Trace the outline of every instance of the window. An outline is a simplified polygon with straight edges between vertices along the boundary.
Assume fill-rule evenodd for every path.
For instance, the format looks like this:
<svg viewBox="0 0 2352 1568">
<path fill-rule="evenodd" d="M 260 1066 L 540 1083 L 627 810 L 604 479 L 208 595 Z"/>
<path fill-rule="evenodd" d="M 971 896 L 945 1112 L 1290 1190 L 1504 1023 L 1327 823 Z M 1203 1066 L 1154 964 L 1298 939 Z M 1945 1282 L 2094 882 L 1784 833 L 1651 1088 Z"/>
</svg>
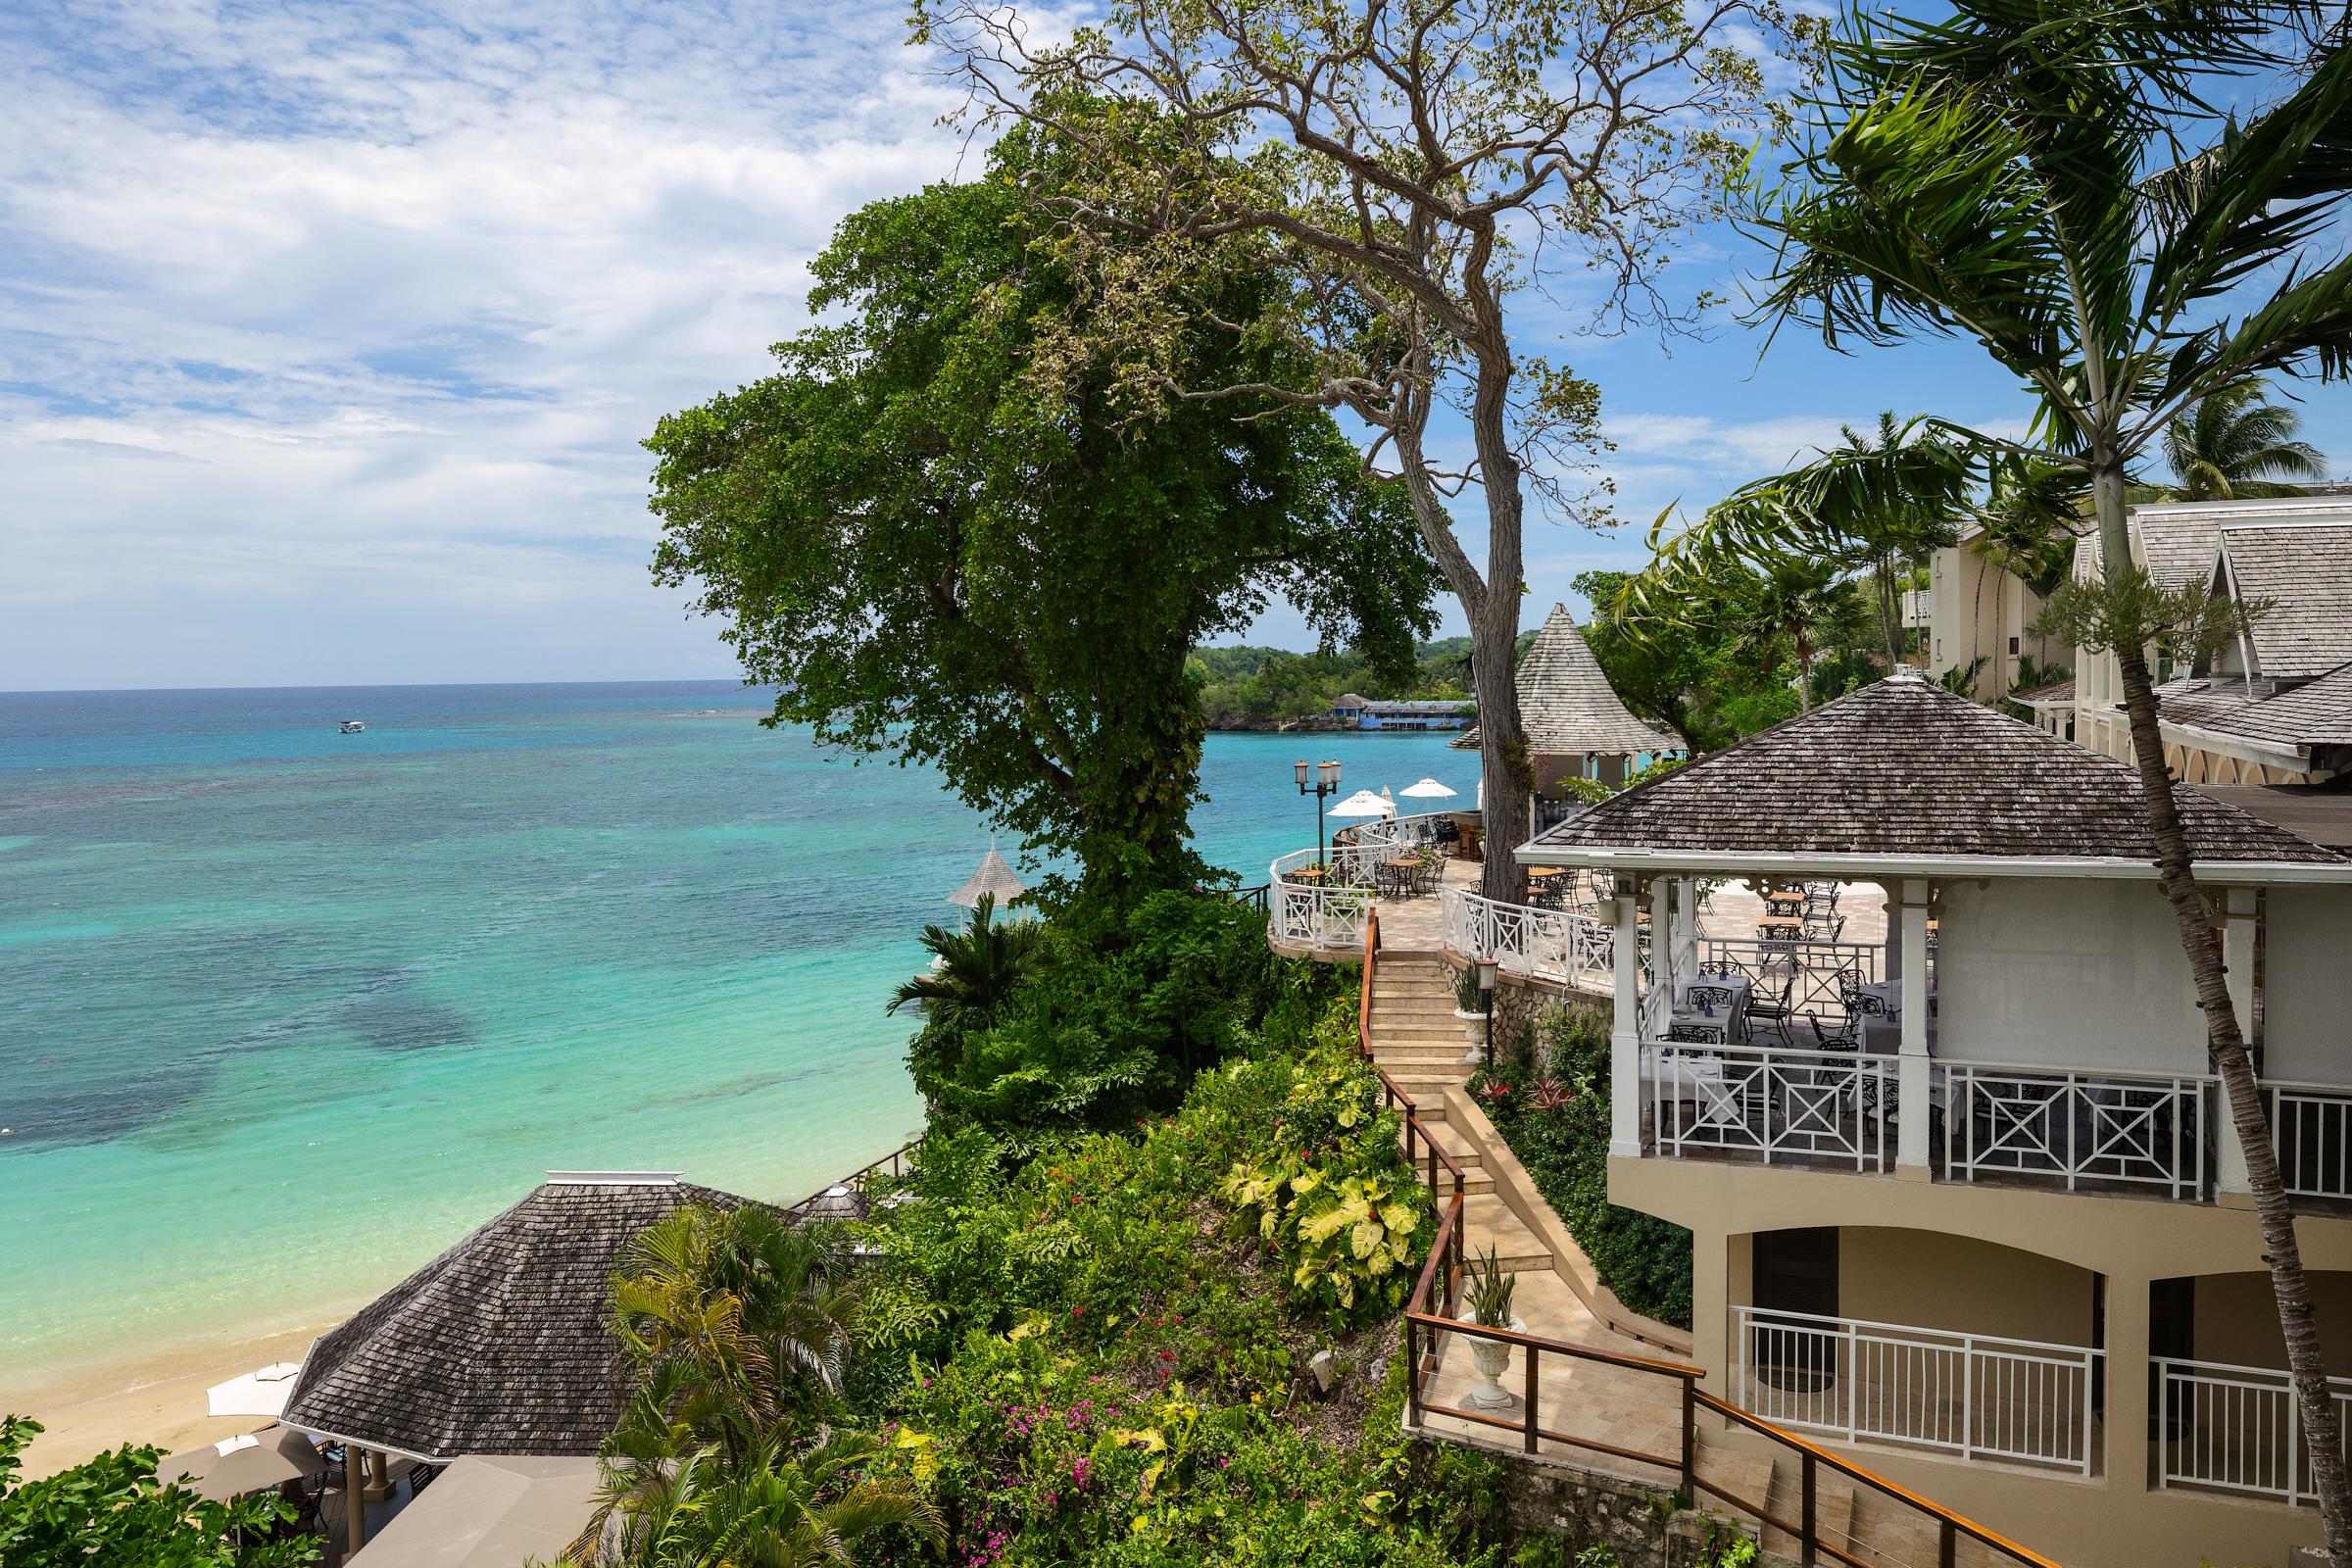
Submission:
<svg viewBox="0 0 2352 1568">
<path fill-rule="evenodd" d="M 2008 639 L 2008 654 L 2014 657 L 2020 653 L 2020 641 L 2018 637 L 2013 636 Z"/>
</svg>

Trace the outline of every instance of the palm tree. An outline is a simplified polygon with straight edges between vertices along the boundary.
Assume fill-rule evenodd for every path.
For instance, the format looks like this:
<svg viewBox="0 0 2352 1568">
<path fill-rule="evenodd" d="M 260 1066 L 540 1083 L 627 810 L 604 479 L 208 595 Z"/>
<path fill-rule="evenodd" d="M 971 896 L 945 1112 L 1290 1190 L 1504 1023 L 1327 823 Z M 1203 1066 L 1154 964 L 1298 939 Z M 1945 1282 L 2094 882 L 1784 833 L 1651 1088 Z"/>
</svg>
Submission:
<svg viewBox="0 0 2352 1568">
<path fill-rule="evenodd" d="M 1870 12 L 1838 42 L 1830 98 L 1813 106 L 1808 143 L 1755 198 L 1751 217 L 1782 247 L 1758 312 L 1766 321 L 1813 326 L 1830 346 L 1895 343 L 1919 334 L 1972 338 L 2039 399 L 2026 435 L 1996 438 L 1950 426 L 1977 449 L 2071 467 L 2090 492 L 2103 564 L 2098 587 L 2061 586 L 2044 619 L 2087 651 L 2115 652 L 2162 892 L 2173 909 L 2234 1130 L 2243 1149 L 2332 1564 L 2352 1568 L 2352 1497 L 2295 1229 L 2208 906 L 2197 884 L 2163 751 L 2147 649 L 2204 642 L 2222 629 L 2206 595 L 2159 591 L 2133 564 L 2126 514 L 2128 471 L 2192 409 L 2267 373 L 2338 375 L 2352 368 L 2352 256 L 2304 256 L 2339 216 L 2352 166 L 2339 126 L 2352 107 L 2352 48 L 2333 32 L 2315 50 L 2297 26 L 2307 7 L 2246 0 L 2120 7 L 2105 0 L 1957 0 L 1932 23 Z M 2275 106 L 2241 125 L 2213 107 L 2219 79 L 2259 76 L 2283 91 Z"/>
<path fill-rule="evenodd" d="M 2177 482 L 2166 490 L 2166 499 L 2184 501 L 2258 499 L 2301 495 L 2304 488 L 2293 480 L 2317 480 L 2325 476 L 2324 458 L 2317 448 L 2297 438 L 2299 416 L 2290 406 L 2269 402 L 2266 383 L 2252 379 L 2217 389 L 2187 407 L 2168 423 L 2161 445 Z"/>
<path fill-rule="evenodd" d="M 618 1516 L 617 1539 L 610 1551 L 595 1548 L 564 1558 L 564 1568 L 699 1568 L 721 1563 L 748 1568 L 828 1568 L 853 1562 L 849 1548 L 860 1538 L 890 1525 L 907 1526 L 937 1544 L 942 1534 L 938 1513 L 910 1483 L 864 1473 L 882 1452 L 879 1444 L 865 1435 L 834 1432 L 812 1447 L 791 1452 L 772 1435 L 730 1463 L 711 1446 L 683 1446 L 651 1464 L 606 1462 L 606 1499 L 592 1526 L 601 1542 L 609 1519 Z"/>
<path fill-rule="evenodd" d="M 824 1227 L 800 1227 L 761 1204 L 719 1209 L 698 1204 L 682 1207 L 642 1230 L 625 1249 L 612 1279 L 613 1328 L 644 1381 L 623 1430 L 635 1442 L 673 1427 L 737 1458 L 841 1387 L 850 1347 L 846 1321 L 856 1301 L 847 1259 Z"/>
<path fill-rule="evenodd" d="M 910 1004 L 920 1004 L 929 1022 L 956 1034 L 996 1028 L 1003 1007 L 1033 969 L 1043 952 L 1044 926 L 1032 921 L 996 921 L 994 894 L 980 894 L 967 926 L 960 930 L 928 924 L 920 936 L 921 944 L 938 959 L 931 970 L 900 985 L 887 1009 L 893 1012 Z"/>
<path fill-rule="evenodd" d="M 1868 573 L 1889 668 L 1903 659 L 1899 605 L 1899 572 L 1955 537 L 1968 493 L 1971 461 L 1964 448 L 1917 420 L 1903 421 L 1885 412 L 1871 432 L 1844 427 L 1842 444 L 1817 451 L 1813 459 L 1789 470 L 1751 481 L 1708 509 L 1698 523 L 1670 540 L 1663 538 L 1664 516 L 1651 530 L 1652 563 L 1620 595 L 1632 612 L 1656 612 L 1663 599 L 1687 590 L 1692 578 L 1734 571 L 1764 576 L 1785 562 L 1818 562 Z"/>
<path fill-rule="evenodd" d="M 1812 702 L 1812 667 L 1821 637 L 1843 621 L 1850 600 L 1838 568 L 1833 564 L 1799 560 L 1772 562 L 1748 583 L 1734 591 L 1741 654 L 1777 662 L 1784 639 L 1792 650 L 1798 665 L 1800 708 L 1809 710 Z"/>
</svg>

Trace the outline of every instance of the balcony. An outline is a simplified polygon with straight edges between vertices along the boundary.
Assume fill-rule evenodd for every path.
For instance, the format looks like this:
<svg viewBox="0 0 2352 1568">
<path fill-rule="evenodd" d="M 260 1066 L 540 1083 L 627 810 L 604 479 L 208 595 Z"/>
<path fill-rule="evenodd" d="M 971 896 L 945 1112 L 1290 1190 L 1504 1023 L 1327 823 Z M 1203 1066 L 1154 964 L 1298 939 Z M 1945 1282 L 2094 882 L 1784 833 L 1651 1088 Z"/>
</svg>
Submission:
<svg viewBox="0 0 2352 1568">
<path fill-rule="evenodd" d="M 2212 1491 L 2298 1504 L 2316 1501 L 2292 1387 L 2283 1371 L 2180 1359 L 2157 1359 L 2150 1364 L 2156 1411 L 2156 1480 L 2161 1488 Z M 2329 1380 L 2340 1430 L 2352 1434 L 2352 1379 Z"/>
<path fill-rule="evenodd" d="M 2097 1396 L 2103 1352 L 2093 1348 L 1948 1332 L 1887 1323 L 1735 1306 L 1732 1310 L 1732 1384 L 1735 1401 L 1769 1421 L 1849 1442 L 1872 1442 L 1928 1449 L 1965 1460 L 1991 1459 L 2090 1476 L 2099 1450 Z"/>
</svg>

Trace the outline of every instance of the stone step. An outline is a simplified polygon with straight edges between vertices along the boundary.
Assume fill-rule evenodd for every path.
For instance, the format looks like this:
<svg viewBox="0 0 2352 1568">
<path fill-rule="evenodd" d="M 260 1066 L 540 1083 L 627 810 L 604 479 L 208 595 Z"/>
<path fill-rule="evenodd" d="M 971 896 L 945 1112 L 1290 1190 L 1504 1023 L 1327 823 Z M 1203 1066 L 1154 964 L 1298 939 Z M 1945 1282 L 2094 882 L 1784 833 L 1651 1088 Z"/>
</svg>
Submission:
<svg viewBox="0 0 2352 1568">
<path fill-rule="evenodd" d="M 1854 1488 L 1845 1478 L 1826 1468 L 1816 1468 L 1815 1539 L 1853 1552 Z M 1792 1455 L 1785 1455 L 1773 1465 L 1769 1509 L 1775 1517 L 1797 1525 L 1802 1519 L 1802 1462 Z M 1794 1559 L 1801 1555 L 1799 1538 L 1773 1525 L 1764 1525 L 1760 1544 L 1765 1551 Z"/>
<path fill-rule="evenodd" d="M 1458 1036 L 1451 1040 L 1425 1041 L 1416 1039 L 1399 1041 L 1385 1039 L 1375 1043 L 1374 1059 L 1394 1072 L 1400 1063 L 1461 1064 L 1469 1048 Z"/>
<path fill-rule="evenodd" d="M 1729 1441 L 1726 1434 L 1709 1432 L 1702 1428 L 1698 1435 L 1697 1471 L 1701 1479 L 1741 1500 L 1736 1505 L 1711 1493 L 1703 1493 L 1692 1502 L 1700 1510 L 1718 1515 L 1731 1514 L 1746 1522 L 1752 1529 L 1760 1524 L 1754 1509 L 1759 1502 L 1769 1509 L 1778 1501 L 1773 1496 L 1777 1469 L 1773 1454 L 1750 1444 Z"/>
<path fill-rule="evenodd" d="M 1436 976 L 1407 978 L 1396 980 L 1376 976 L 1373 993 L 1376 1003 L 1393 1000 L 1453 1000 L 1459 995 L 1451 979 Z"/>
<path fill-rule="evenodd" d="M 1396 1045 L 1449 1044 L 1466 1050 L 1471 1043 L 1459 1022 L 1448 1017 L 1433 1019 L 1390 1020 L 1375 1015 L 1372 1031 L 1375 1046 Z"/>
<path fill-rule="evenodd" d="M 1551 1250 L 1528 1229 L 1499 1198 L 1491 1192 L 1467 1198 L 1464 1209 L 1465 1233 L 1465 1257 L 1483 1257 L 1492 1246 L 1505 1270 L 1549 1271 L 1553 1265 Z"/>
</svg>

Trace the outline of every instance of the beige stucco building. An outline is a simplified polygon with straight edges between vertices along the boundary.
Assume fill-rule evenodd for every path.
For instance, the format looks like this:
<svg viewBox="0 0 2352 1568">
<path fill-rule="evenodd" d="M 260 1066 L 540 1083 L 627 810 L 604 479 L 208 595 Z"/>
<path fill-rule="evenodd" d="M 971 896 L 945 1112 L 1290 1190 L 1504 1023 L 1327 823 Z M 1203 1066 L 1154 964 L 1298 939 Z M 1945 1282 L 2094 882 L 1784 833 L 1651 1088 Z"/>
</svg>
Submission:
<svg viewBox="0 0 2352 1568">
<path fill-rule="evenodd" d="M 2042 597 L 1977 548 L 1983 531 L 1971 528 L 1957 543 L 1932 552 L 1927 611 L 1927 672 L 1938 681 L 1949 671 L 1968 668 L 1980 658 L 1985 661 L 1975 679 L 1971 694 L 1987 701 L 2014 690 L 2028 658 L 2040 672 L 2070 663 L 2071 650 L 2055 640 L 2035 636 L 2031 629 L 2043 609 Z"/>
<path fill-rule="evenodd" d="M 1731 1399 L 2071 1565 L 2285 1563 L 2289 1548 L 2318 1541 L 2245 1163 L 2211 1066 L 2171 909 L 2155 887 L 2136 773 L 2128 765 L 1914 679 L 1896 677 L 1838 700 L 1537 835 L 1520 859 L 1608 872 L 1618 893 L 1598 913 L 1615 926 L 1609 1198 L 1692 1232 L 1695 1358 Z M 2342 1408 L 2351 1403 L 2352 1258 L 2352 859 L 2346 812 L 2305 809 L 2300 833 L 2194 790 L 2180 802 L 2290 1190 Z M 1700 933 L 1701 890 L 1741 881 L 1806 906 L 1804 931 L 1761 927 L 1755 940 Z M 1885 946 L 1815 940 L 1810 909 L 1830 895 L 1886 906 Z"/>
</svg>

